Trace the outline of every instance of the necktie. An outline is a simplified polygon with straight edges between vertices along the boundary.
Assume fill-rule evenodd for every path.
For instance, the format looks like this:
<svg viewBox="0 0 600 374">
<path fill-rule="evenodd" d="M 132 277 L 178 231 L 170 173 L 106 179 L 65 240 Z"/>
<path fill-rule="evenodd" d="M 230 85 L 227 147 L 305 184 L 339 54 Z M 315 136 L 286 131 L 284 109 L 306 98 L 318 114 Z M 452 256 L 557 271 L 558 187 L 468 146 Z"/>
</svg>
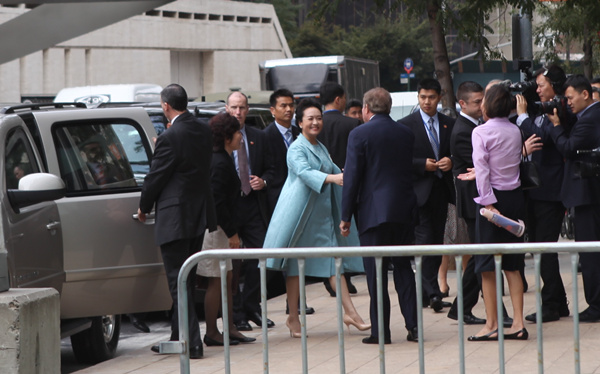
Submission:
<svg viewBox="0 0 600 374">
<path fill-rule="evenodd" d="M 287 147 L 289 148 L 289 146 L 293 140 L 292 137 L 292 133 L 291 129 L 288 129 L 285 133 L 285 138 Z"/>
<path fill-rule="evenodd" d="M 251 192 L 251 188 L 249 180 L 250 179 L 248 165 L 248 159 L 246 151 L 246 145 L 242 137 L 241 146 L 237 153 L 238 157 L 239 177 L 240 177 L 241 185 L 242 192 L 247 196 Z"/>
<path fill-rule="evenodd" d="M 434 118 L 430 118 L 428 122 L 430 138 L 430 142 L 435 155 L 436 160 L 439 160 L 439 141 L 435 127 L 433 126 L 434 122 Z"/>
</svg>

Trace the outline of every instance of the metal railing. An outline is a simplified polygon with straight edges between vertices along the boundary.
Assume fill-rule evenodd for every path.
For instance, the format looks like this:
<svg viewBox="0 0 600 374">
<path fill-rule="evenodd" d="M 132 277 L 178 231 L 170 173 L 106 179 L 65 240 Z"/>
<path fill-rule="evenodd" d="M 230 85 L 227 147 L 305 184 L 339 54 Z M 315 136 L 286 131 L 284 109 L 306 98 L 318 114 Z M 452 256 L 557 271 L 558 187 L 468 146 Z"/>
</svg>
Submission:
<svg viewBox="0 0 600 374">
<path fill-rule="evenodd" d="M 213 250 L 200 252 L 188 258 L 181 268 L 178 278 L 179 341 L 160 342 L 160 353 L 180 354 L 180 373 L 186 374 L 190 373 L 189 350 L 187 280 L 189 272 L 201 259 L 214 258 L 220 260 L 222 303 L 222 310 L 227 311 L 226 259 L 259 259 L 262 313 L 263 370 L 265 374 L 269 373 L 267 318 L 266 258 L 298 258 L 300 286 L 301 334 L 303 373 L 308 373 L 307 343 L 305 306 L 305 278 L 304 259 L 315 257 L 335 257 L 336 279 L 336 289 L 341 289 L 340 279 L 342 262 L 340 257 L 375 257 L 378 310 L 378 320 L 379 336 L 384 337 L 382 282 L 382 257 L 411 256 L 415 258 L 416 272 L 419 360 L 420 373 L 425 373 L 423 316 L 422 309 L 422 257 L 430 255 L 455 255 L 456 269 L 462 269 L 462 256 L 480 254 L 495 255 L 496 286 L 498 321 L 503 321 L 502 302 L 501 254 L 533 253 L 534 258 L 537 329 L 538 373 L 544 373 L 543 348 L 541 286 L 540 277 L 541 253 L 567 252 L 571 254 L 571 268 L 573 279 L 577 280 L 578 252 L 600 252 L 600 242 L 528 243 L 494 244 L 390 246 L 260 249 Z M 459 369 L 461 374 L 465 373 L 462 271 L 457 271 L 458 324 L 459 328 L 458 340 L 460 365 Z M 573 307 L 574 355 L 574 374 L 580 374 L 580 361 L 578 299 L 578 282 L 573 280 L 572 303 Z M 345 373 L 345 364 L 341 292 L 336 292 L 338 324 L 340 373 Z M 228 313 L 223 313 L 225 373 L 230 374 L 229 320 Z M 499 373 L 505 374 L 504 343 L 504 334 L 502 329 L 498 329 L 499 353 Z M 380 363 L 380 373 L 385 374 L 385 354 L 384 339 L 379 339 Z"/>
</svg>

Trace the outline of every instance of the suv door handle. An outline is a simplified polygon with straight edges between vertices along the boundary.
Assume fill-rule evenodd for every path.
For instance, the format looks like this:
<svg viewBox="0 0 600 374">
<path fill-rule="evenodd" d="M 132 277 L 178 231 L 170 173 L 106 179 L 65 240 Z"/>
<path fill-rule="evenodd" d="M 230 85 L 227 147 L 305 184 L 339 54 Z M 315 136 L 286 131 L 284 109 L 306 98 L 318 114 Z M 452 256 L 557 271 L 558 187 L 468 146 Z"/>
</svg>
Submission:
<svg viewBox="0 0 600 374">
<path fill-rule="evenodd" d="M 150 225 L 155 223 L 155 211 L 146 214 L 146 221 L 144 224 Z M 137 212 L 136 213 L 132 215 L 132 219 L 138 221 L 139 221 Z"/>
<path fill-rule="evenodd" d="M 47 230 L 51 231 L 54 230 L 58 230 L 56 229 L 60 228 L 61 224 L 59 221 L 53 221 L 46 225 Z"/>
</svg>

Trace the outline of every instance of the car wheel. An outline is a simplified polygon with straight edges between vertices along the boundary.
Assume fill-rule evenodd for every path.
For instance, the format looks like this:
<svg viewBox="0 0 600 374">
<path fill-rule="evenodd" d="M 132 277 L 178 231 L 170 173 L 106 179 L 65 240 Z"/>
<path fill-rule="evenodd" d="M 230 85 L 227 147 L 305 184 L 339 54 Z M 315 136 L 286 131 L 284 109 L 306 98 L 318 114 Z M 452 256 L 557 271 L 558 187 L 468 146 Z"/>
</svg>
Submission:
<svg viewBox="0 0 600 374">
<path fill-rule="evenodd" d="M 80 332 L 71 336 L 71 343 L 74 354 L 78 362 L 88 364 L 95 364 L 113 358 L 117 349 L 120 332 L 121 315 L 107 315 L 105 316 L 92 318 L 92 324 L 90 328 Z"/>
</svg>

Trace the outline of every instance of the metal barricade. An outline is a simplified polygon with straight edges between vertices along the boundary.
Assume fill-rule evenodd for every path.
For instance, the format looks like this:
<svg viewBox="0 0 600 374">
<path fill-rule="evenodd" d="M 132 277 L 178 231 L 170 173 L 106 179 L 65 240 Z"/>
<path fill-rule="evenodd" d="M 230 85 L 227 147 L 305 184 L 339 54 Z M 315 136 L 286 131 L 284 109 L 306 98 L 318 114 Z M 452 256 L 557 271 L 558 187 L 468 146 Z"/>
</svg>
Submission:
<svg viewBox="0 0 600 374">
<path fill-rule="evenodd" d="M 180 373 L 190 374 L 189 349 L 187 282 L 189 272 L 201 259 L 215 258 L 220 260 L 222 295 L 222 310 L 227 311 L 226 259 L 259 259 L 261 287 L 263 358 L 263 373 L 269 373 L 267 318 L 266 258 L 298 258 L 300 285 L 300 307 L 302 358 L 303 373 L 308 373 L 308 365 L 306 333 L 304 258 L 317 257 L 335 257 L 336 287 L 340 290 L 341 257 L 374 257 L 376 261 L 376 277 L 378 304 L 379 337 L 384 336 L 382 297 L 382 257 L 414 256 L 416 268 L 415 276 L 417 296 L 419 363 L 420 373 L 425 373 L 423 317 L 422 308 L 422 257 L 430 255 L 454 255 L 457 271 L 458 322 L 459 370 L 461 374 L 465 374 L 464 327 L 464 318 L 462 279 L 462 255 L 485 254 L 494 255 L 495 262 L 498 321 L 502 321 L 501 258 L 503 254 L 517 254 L 532 253 L 534 257 L 537 327 L 538 374 L 544 373 L 543 356 L 541 289 L 540 278 L 541 253 L 566 252 L 571 254 L 571 270 L 573 279 L 577 279 L 578 252 L 600 252 L 600 242 L 566 242 L 562 243 L 528 243 L 494 244 L 385 246 L 307 248 L 257 249 L 216 250 L 200 252 L 188 258 L 181 268 L 178 278 L 179 341 L 160 342 L 160 353 L 175 353 L 180 355 Z M 572 293 L 574 344 L 574 374 L 580 374 L 578 295 L 578 285 L 574 280 Z M 340 373 L 345 373 L 345 365 L 341 292 L 336 292 L 338 324 Z M 223 313 L 225 373 L 230 374 L 230 362 L 228 313 Z M 504 335 L 502 329 L 498 329 L 499 363 L 499 373 L 505 374 L 504 345 Z M 384 374 L 386 369 L 384 339 L 379 339 L 380 363 L 380 373 Z"/>
</svg>

